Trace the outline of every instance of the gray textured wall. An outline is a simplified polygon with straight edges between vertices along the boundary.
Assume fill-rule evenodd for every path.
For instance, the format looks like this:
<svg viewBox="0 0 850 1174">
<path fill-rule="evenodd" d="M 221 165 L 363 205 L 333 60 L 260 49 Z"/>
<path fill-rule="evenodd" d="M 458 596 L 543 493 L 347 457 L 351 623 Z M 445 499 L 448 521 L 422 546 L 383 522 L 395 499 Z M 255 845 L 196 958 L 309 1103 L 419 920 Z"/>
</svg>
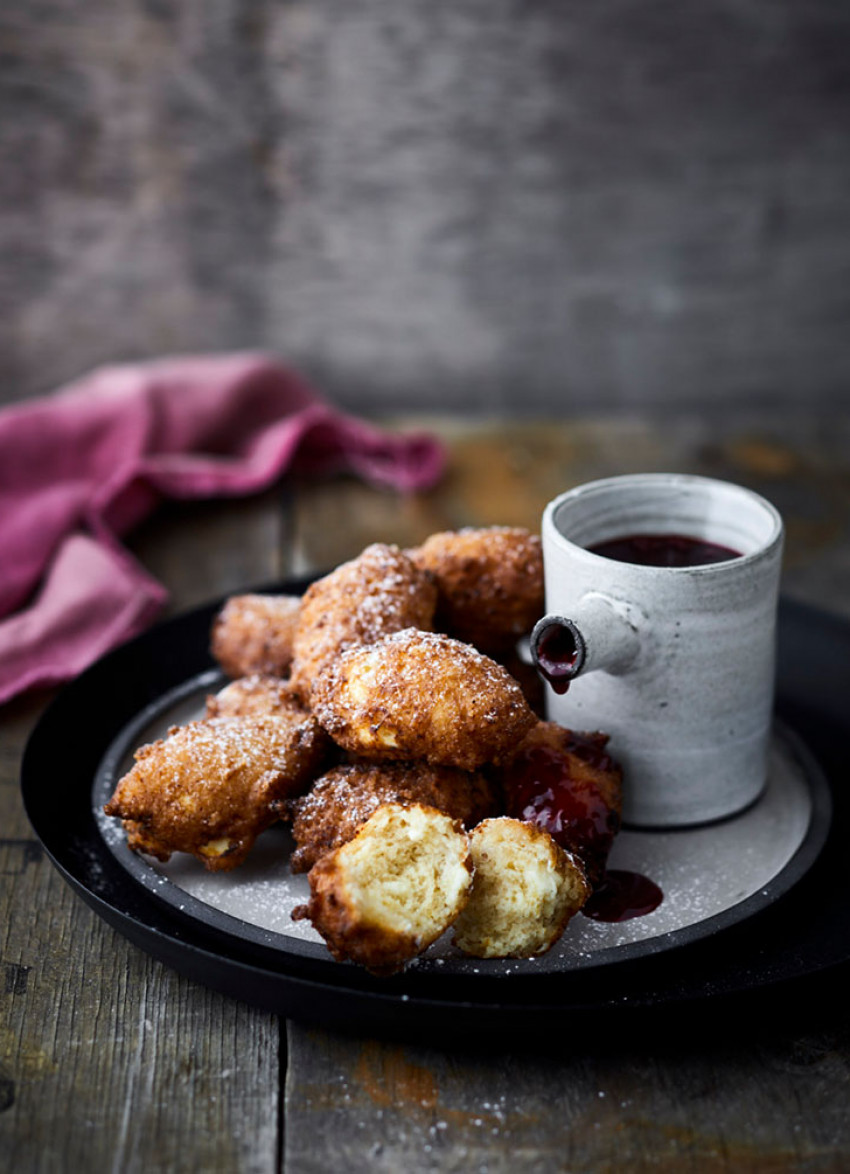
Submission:
<svg viewBox="0 0 850 1174">
<path fill-rule="evenodd" d="M 0 21 L 0 398 L 14 399 L 49 388 L 99 362 L 174 351 L 262 346 L 279 351 L 350 407 L 375 411 L 419 406 L 535 410 L 669 405 L 719 408 L 745 395 L 753 404 L 850 404 L 850 3 L 838 0 L 5 0 Z"/>
</svg>

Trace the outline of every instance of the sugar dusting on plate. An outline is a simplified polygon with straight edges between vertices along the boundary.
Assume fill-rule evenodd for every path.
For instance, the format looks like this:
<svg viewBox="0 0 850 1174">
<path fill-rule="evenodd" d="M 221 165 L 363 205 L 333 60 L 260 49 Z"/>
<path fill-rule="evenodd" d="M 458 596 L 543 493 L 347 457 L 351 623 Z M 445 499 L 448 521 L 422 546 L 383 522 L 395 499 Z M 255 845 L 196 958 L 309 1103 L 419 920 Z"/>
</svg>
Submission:
<svg viewBox="0 0 850 1174">
<path fill-rule="evenodd" d="M 610 867 L 642 873 L 659 885 L 665 895 L 660 907 L 645 916 L 617 923 L 598 922 L 577 914 L 546 959 L 547 969 L 555 965 L 567 970 L 592 964 L 595 956 L 644 943 L 651 953 L 654 939 L 701 924 L 764 891 L 790 861 L 806 836 L 812 811 L 812 796 L 803 768 L 781 736 L 773 744 L 768 785 L 760 800 L 746 812 L 717 825 L 669 832 L 624 831 L 619 834 L 609 861 Z M 121 753 L 107 757 L 95 786 L 95 811 L 100 832 L 111 851 L 145 886 L 182 911 L 203 920 L 205 907 L 231 919 L 228 930 L 285 950 L 289 941 L 322 943 L 309 921 L 292 922 L 291 911 L 310 894 L 306 875 L 291 875 L 287 862 L 294 843 L 285 825 L 277 825 L 261 835 L 247 861 L 233 872 L 208 872 L 193 858 L 177 853 L 166 863 L 129 855 L 120 821 L 104 816 L 101 805 L 117 778 L 129 766 L 134 748 L 163 735 L 169 726 L 201 715 L 203 703 L 197 691 L 192 699 L 183 690 L 179 702 L 163 707 L 144 724 L 135 723 Z M 452 946 L 450 931 L 431 947 L 417 965 L 469 973 L 527 973 L 533 962 L 507 960 L 485 961 L 467 958 Z"/>
</svg>

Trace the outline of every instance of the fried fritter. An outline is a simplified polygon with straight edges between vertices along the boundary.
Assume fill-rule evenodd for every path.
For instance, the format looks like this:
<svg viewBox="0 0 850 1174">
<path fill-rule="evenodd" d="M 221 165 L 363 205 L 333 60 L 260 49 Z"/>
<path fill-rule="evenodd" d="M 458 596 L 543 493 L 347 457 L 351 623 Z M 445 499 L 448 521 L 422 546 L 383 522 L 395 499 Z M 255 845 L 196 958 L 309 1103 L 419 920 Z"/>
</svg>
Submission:
<svg viewBox="0 0 850 1174">
<path fill-rule="evenodd" d="M 608 735 L 601 733 L 581 733 L 567 729 L 553 722 L 540 721 L 530 730 L 511 756 L 502 763 L 501 774 L 508 814 L 527 821 L 551 833 L 561 846 L 574 853 L 581 861 L 592 885 L 596 887 L 602 880 L 608 855 L 621 822 L 623 773 L 620 766 L 607 751 Z"/>
<path fill-rule="evenodd" d="M 459 823 L 433 808 L 419 804 L 404 806 L 390 803 L 378 808 L 350 841 L 323 856 L 309 872 L 310 901 L 293 912 L 293 919 L 309 919 L 337 960 L 352 960 L 381 976 L 394 973 L 429 946 L 454 922 L 467 900 L 472 884 L 472 868 L 467 837 Z"/>
<path fill-rule="evenodd" d="M 539 956 L 549 950 L 561 936 L 569 920 L 587 901 L 591 890 L 581 865 L 546 832 L 519 820 L 503 817 L 483 821 L 470 833 L 470 846 L 474 869 L 474 882 L 469 900 L 455 923 L 454 944 L 466 953 L 483 958 L 523 958 Z"/>
<path fill-rule="evenodd" d="M 458 820 L 468 829 L 500 809 L 496 785 L 479 772 L 469 772 L 446 766 L 431 766 L 423 762 L 359 763 L 334 767 L 318 779 L 308 793 L 292 802 L 292 831 L 297 847 L 290 860 L 290 868 L 293 873 L 308 871 L 321 856 L 349 841 L 379 806 L 389 802 L 408 804 L 418 803 L 433 807 Z"/>
<path fill-rule="evenodd" d="M 396 547 L 384 544 L 374 544 L 367 547 L 359 557 L 344 564 L 310 586 L 304 596 L 294 640 L 293 685 L 304 701 L 308 701 L 313 678 L 345 649 L 354 645 L 370 644 L 388 634 L 410 627 L 430 630 L 438 596 L 433 580 Z"/>
<path fill-rule="evenodd" d="M 236 717 L 268 715 L 289 716 L 302 722 L 307 714 L 289 681 L 275 676 L 253 674 L 233 680 L 216 694 L 206 699 L 206 717 Z"/>
<path fill-rule="evenodd" d="M 283 676 L 288 672 L 292 661 L 294 636 L 301 603 L 300 597 L 288 595 L 243 594 L 229 598 L 213 623 L 211 634 L 211 653 L 226 673 L 235 678 L 255 673 Z"/>
<path fill-rule="evenodd" d="M 228 717 L 199 720 L 171 730 L 166 738 L 138 749 L 134 766 L 119 782 L 104 812 L 125 821 L 130 847 L 167 861 L 173 852 L 186 852 L 200 859 L 210 871 L 229 870 L 243 862 L 258 834 L 278 819 L 286 799 L 308 787 L 321 767 L 322 741 L 312 717 L 293 718 L 265 717 Z"/>
<path fill-rule="evenodd" d="M 407 629 L 367 646 L 352 647 L 342 654 L 315 680 L 310 703 L 317 719 L 339 745 L 366 758 L 422 759 L 434 765 L 450 765 L 473 771 L 511 752 L 535 721 L 519 686 L 504 668 L 466 644 L 443 635 Z"/>
<path fill-rule="evenodd" d="M 433 534 L 419 547 L 407 552 L 418 566 L 434 575 L 439 589 L 435 627 L 490 654 L 511 648 L 521 636 L 530 631 L 545 610 L 542 549 L 540 537 L 520 527 L 491 527 L 475 529 L 470 528 Z"/>
</svg>

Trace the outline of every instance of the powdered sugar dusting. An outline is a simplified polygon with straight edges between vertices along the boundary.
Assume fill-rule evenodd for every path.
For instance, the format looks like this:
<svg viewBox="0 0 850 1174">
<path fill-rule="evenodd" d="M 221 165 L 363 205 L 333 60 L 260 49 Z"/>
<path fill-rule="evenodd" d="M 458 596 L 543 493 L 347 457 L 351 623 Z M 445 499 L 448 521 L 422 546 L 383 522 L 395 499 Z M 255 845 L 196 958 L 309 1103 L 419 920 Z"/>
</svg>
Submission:
<svg viewBox="0 0 850 1174">
<path fill-rule="evenodd" d="M 293 846 L 288 830 L 279 825 L 262 834 L 258 839 L 247 861 L 232 873 L 212 873 L 199 868 L 196 862 L 185 856 L 175 855 L 166 865 L 154 861 L 151 866 L 162 878 L 196 900 L 249 925 L 289 938 L 318 942 L 322 940 L 308 921 L 292 922 L 292 910 L 309 899 L 309 887 L 306 876 L 291 875 L 287 862 Z"/>
<path fill-rule="evenodd" d="M 370 644 L 388 634 L 410 626 L 427 629 L 431 627 L 437 600 L 436 587 L 430 577 L 395 546 L 374 543 L 365 549 L 358 558 L 345 563 L 312 585 L 305 594 L 295 635 L 292 678 L 297 690 L 306 699 L 315 676 L 344 650 L 353 646 Z"/>
<path fill-rule="evenodd" d="M 444 635 L 407 628 L 371 644 L 348 649 L 314 680 L 311 707 L 320 723 L 343 748 L 372 756 L 414 759 L 472 769 L 497 760 L 515 746 L 536 720 L 517 681 L 500 665 L 466 644 Z"/>
<path fill-rule="evenodd" d="M 528 974 L 538 967 L 572 969 L 592 964 L 602 953 L 630 947 L 703 922 L 764 891 L 793 856 L 806 834 L 813 803 L 802 765 L 780 738 L 773 745 L 768 787 L 758 804 L 734 819 L 710 827 L 664 833 L 621 831 L 611 855 L 610 866 L 644 873 L 661 886 L 665 897 L 659 908 L 647 916 L 613 924 L 592 921 L 579 914 L 573 918 L 560 942 L 541 959 L 519 961 L 469 959 L 451 946 L 451 932 L 441 937 L 416 964 L 422 969 L 433 967 L 444 973 Z M 136 857 L 133 863 L 144 871 L 144 884 L 164 898 L 203 920 L 205 907 L 233 917 L 232 932 L 256 938 L 257 932 L 268 934 L 268 943 L 286 951 L 288 941 L 312 942 L 320 955 L 325 949 L 309 921 L 291 922 L 291 911 L 308 898 L 307 877 L 290 873 L 288 861 L 293 845 L 289 831 L 279 825 L 261 834 L 249 859 L 230 873 L 208 873 L 193 859 L 176 854 L 167 864 Z M 104 841 L 123 864 L 129 855 L 120 823 L 103 815 L 99 802 L 110 782 L 100 777 L 95 792 L 96 816 Z M 161 714 L 140 733 L 136 743 L 159 736 L 175 718 L 174 710 Z M 181 702 L 180 720 L 189 720 L 202 711 L 203 697 L 199 695 L 190 708 Z M 115 766 L 115 773 L 127 768 L 127 756 Z"/>
</svg>

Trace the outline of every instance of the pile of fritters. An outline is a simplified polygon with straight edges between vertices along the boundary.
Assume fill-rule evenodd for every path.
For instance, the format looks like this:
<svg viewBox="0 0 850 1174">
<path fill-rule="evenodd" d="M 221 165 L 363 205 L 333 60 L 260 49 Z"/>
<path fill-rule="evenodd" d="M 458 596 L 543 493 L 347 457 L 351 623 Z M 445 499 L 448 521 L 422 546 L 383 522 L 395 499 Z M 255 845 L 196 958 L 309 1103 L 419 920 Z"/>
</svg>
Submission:
<svg viewBox="0 0 850 1174">
<path fill-rule="evenodd" d="M 296 848 L 289 863 L 293 872 L 308 872 L 311 899 L 294 914 L 310 920 L 337 959 L 351 959 L 382 975 L 400 969 L 454 923 L 456 944 L 479 957 L 531 957 L 548 950 L 592 891 L 578 842 L 561 848 L 544 829 L 505 815 L 504 784 L 520 745 L 543 738 L 584 786 L 596 784 L 614 819 L 619 817 L 620 771 L 610 758 L 599 758 L 595 783 L 588 767 L 539 715 L 537 684 L 517 654 L 517 646 L 543 612 L 543 570 L 539 537 L 517 527 L 441 532 L 411 551 L 377 543 L 313 584 L 303 596 L 244 595 L 230 598 L 213 623 L 210 649 L 232 681 L 207 702 L 207 716 L 138 751 L 134 767 L 120 780 L 105 811 L 123 820 L 130 847 L 167 861 L 172 852 L 189 852 L 211 869 L 228 870 L 243 862 L 259 833 L 279 819 L 290 821 Z"/>
</svg>

